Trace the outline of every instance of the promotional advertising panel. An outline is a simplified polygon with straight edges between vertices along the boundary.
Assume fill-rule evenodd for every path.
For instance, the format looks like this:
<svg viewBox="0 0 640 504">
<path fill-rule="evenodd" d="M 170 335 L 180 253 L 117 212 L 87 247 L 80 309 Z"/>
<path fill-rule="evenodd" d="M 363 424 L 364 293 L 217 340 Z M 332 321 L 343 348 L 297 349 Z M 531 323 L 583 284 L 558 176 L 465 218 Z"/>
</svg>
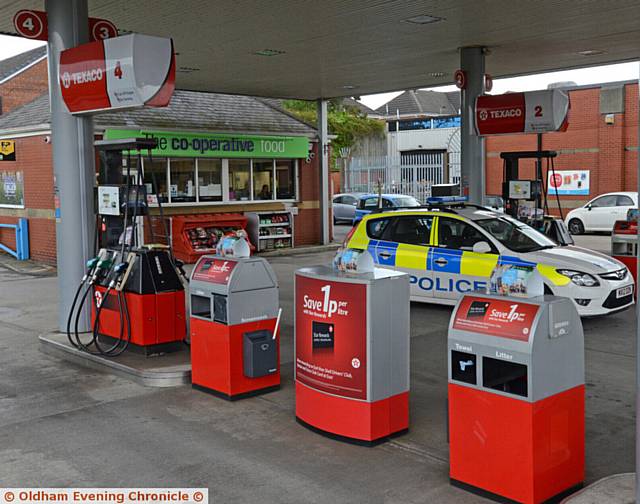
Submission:
<svg viewBox="0 0 640 504">
<path fill-rule="evenodd" d="M 230 277 L 237 263 L 235 261 L 224 259 L 218 259 L 210 257 L 206 257 L 201 261 L 193 275 L 193 279 L 212 283 L 223 284 L 228 283 Z"/>
<path fill-rule="evenodd" d="M 16 161 L 16 157 L 15 140 L 0 140 L 0 161 Z"/>
<path fill-rule="evenodd" d="M 2 170 L 0 173 L 0 206 L 6 207 L 17 208 L 24 207 L 24 186 L 23 171 L 6 171 Z"/>
<path fill-rule="evenodd" d="M 332 281 L 296 276 L 296 380 L 314 389 L 341 397 L 367 400 L 367 350 L 366 303 L 367 289 L 366 285 Z"/>
<path fill-rule="evenodd" d="M 59 79 L 63 99 L 70 113 L 76 114 L 115 109 L 149 106 L 161 107 L 167 106 L 175 88 L 175 58 L 172 39 L 134 34 L 79 45 L 61 52 L 59 64 Z"/>
<path fill-rule="evenodd" d="M 511 300 L 499 300 L 491 298 L 469 296 L 465 296 L 462 301 L 456 313 L 453 325 L 454 329 L 469 331 L 521 341 L 528 341 L 532 326 L 539 309 L 537 305 L 526 303 L 515 303 Z"/>
<path fill-rule="evenodd" d="M 548 195 L 555 195 L 557 190 L 557 195 L 589 195 L 590 189 L 590 172 L 587 170 L 563 170 L 548 173 Z"/>
</svg>

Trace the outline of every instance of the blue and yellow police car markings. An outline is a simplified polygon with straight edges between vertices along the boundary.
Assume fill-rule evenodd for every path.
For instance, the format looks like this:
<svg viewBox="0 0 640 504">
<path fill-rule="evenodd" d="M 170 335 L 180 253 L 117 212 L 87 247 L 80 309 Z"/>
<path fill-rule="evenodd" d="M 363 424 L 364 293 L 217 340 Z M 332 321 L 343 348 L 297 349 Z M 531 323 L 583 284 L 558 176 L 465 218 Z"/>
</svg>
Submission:
<svg viewBox="0 0 640 504">
<path fill-rule="evenodd" d="M 429 269 L 428 268 L 427 262 L 429 247 L 425 246 L 400 243 L 396 251 L 395 264 L 396 267 L 421 270 Z"/>
<path fill-rule="evenodd" d="M 571 282 L 570 278 L 557 272 L 555 267 L 547 265 L 541 264 L 537 264 L 536 268 L 539 273 L 545 278 L 552 282 L 555 286 L 565 286 Z"/>
<path fill-rule="evenodd" d="M 375 263 L 386 266 L 396 266 L 396 251 L 399 245 L 398 243 L 379 240 L 370 240 L 367 249 L 374 259 Z"/>
<path fill-rule="evenodd" d="M 479 277 L 490 277 L 498 262 L 498 254 L 478 253 L 470 251 L 464 251 L 463 254 L 461 264 L 461 274 L 463 275 Z"/>
<path fill-rule="evenodd" d="M 518 257 L 512 256 L 501 255 L 498 262 L 498 266 L 507 265 L 517 266 L 524 267 L 536 267 L 537 263 L 532 262 L 524 260 Z"/>
<path fill-rule="evenodd" d="M 463 254 L 462 250 L 435 247 L 429 249 L 429 254 L 427 260 L 427 269 L 433 270 L 437 272 L 460 274 L 461 270 L 461 263 Z"/>
</svg>

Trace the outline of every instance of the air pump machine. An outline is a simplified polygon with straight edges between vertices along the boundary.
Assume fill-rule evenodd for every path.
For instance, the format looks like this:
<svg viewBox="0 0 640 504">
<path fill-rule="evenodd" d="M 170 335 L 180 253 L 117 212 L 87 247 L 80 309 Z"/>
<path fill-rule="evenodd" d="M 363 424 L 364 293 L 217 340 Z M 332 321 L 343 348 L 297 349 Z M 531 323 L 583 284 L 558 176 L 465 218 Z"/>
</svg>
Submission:
<svg viewBox="0 0 640 504">
<path fill-rule="evenodd" d="M 157 184 L 154 173 L 150 171 L 147 184 L 143 180 L 141 152 L 146 151 L 151 160 L 151 151 L 158 145 L 155 139 L 131 139 L 96 141 L 102 164 L 100 177 L 106 184 L 97 186 L 98 218 L 95 245 L 98 252 L 87 264 L 87 270 L 77 290 L 67 321 L 67 335 L 70 343 L 78 349 L 92 354 L 114 357 L 129 349 L 146 355 L 182 349 L 186 333 L 185 303 L 182 266 L 173 256 L 170 246 L 155 244 L 154 230 L 148 210 L 148 193 L 155 193 L 162 222 L 164 223 L 161 200 L 157 196 Z M 91 303 L 91 330 L 84 342 L 78 329 L 80 316 L 88 299 Z M 141 245 L 138 236 L 139 221 L 146 216 L 152 245 Z M 133 172 L 132 161 L 138 161 Z"/>
</svg>

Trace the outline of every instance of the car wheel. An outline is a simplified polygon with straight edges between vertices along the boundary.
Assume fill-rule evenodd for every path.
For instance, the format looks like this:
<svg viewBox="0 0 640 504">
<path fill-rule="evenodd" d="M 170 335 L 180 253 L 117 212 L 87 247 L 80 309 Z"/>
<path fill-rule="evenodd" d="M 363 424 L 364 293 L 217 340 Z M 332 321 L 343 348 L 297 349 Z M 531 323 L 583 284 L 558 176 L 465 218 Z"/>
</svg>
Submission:
<svg viewBox="0 0 640 504">
<path fill-rule="evenodd" d="M 573 235 L 579 235 L 583 234 L 585 230 L 584 227 L 583 223 L 578 219 L 571 219 L 568 226 L 569 228 L 569 232 Z"/>
</svg>

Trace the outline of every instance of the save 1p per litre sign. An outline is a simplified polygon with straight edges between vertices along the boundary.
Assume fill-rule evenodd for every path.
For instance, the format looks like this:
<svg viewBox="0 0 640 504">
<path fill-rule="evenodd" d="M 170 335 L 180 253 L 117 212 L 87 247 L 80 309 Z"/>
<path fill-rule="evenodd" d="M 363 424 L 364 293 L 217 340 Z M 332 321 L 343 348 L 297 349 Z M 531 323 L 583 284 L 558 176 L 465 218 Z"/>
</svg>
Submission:
<svg viewBox="0 0 640 504">
<path fill-rule="evenodd" d="M 296 275 L 296 328 L 295 332 L 296 354 L 296 380 L 314 389 L 341 397 L 360 399 L 367 399 L 367 350 L 366 303 L 367 289 L 366 285 L 316 279 Z"/>
</svg>

